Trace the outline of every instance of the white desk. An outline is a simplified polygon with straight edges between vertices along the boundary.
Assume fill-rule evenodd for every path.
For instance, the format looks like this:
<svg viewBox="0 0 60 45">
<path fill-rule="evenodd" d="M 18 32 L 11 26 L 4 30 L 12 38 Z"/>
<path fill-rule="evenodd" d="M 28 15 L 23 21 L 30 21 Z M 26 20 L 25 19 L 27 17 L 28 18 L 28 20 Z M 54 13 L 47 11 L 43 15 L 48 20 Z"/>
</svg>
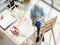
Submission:
<svg viewBox="0 0 60 45">
<path fill-rule="evenodd" d="M 36 28 L 31 25 L 26 23 L 26 21 L 24 21 L 21 24 L 19 24 L 19 26 L 17 26 L 18 21 L 8 28 L 7 30 L 4 31 L 4 30 L 1 29 L 2 32 L 4 33 L 5 35 L 8 36 L 15 44 L 19 45 L 21 44 L 26 40 L 36 31 Z M 14 25 L 17 26 L 18 29 L 20 30 L 20 33 L 22 35 L 16 36 L 12 34 L 10 31 L 11 27 L 14 26 Z M 10 15 L 10 12 L 8 10 L 4 12 L 5 13 L 8 14 L 8 11 Z M 23 37 L 24 35 L 27 35 L 25 37 Z M 22 33 L 24 33 L 22 34 Z M 7 13 L 6 12 L 7 12 Z M 5 14 L 4 14 L 5 15 Z M 22 36 L 23 35 L 23 36 Z"/>
</svg>

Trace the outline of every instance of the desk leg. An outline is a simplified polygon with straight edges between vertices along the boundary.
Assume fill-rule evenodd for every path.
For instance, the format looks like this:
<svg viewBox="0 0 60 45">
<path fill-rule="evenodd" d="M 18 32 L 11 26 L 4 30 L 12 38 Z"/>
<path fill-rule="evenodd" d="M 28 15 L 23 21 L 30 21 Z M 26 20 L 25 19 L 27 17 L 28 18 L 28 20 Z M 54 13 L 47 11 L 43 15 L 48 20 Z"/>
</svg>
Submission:
<svg viewBox="0 0 60 45">
<path fill-rule="evenodd" d="M 28 45 L 29 44 L 30 45 L 29 42 L 30 39 L 33 43 L 33 45 L 36 45 L 36 42 L 32 36 L 30 36 L 26 41 L 21 44 L 22 45 Z"/>
<path fill-rule="evenodd" d="M 27 45 L 27 41 L 28 40 L 24 41 L 21 45 Z"/>
<path fill-rule="evenodd" d="M 4 33 L 0 30 L 0 38 L 2 39 L 4 37 Z"/>
<path fill-rule="evenodd" d="M 36 43 L 35 39 L 31 36 L 29 38 L 34 44 L 32 45 L 36 45 Z"/>
<path fill-rule="evenodd" d="M 54 42 L 54 45 L 56 45 L 55 37 L 54 34 L 53 29 L 51 30 Z"/>
</svg>

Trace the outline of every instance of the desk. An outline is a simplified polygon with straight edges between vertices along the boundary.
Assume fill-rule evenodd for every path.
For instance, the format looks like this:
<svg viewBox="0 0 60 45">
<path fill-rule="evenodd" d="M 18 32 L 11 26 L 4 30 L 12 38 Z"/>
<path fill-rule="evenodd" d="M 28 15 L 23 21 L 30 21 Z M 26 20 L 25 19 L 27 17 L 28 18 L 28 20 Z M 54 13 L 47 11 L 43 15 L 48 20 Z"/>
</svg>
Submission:
<svg viewBox="0 0 60 45">
<path fill-rule="evenodd" d="M 49 20 L 42 25 L 41 27 L 40 34 L 43 34 L 51 30 L 51 33 L 53 37 L 54 43 L 54 45 L 56 45 L 55 37 L 53 29 L 55 23 L 57 18 L 57 16 L 55 17 L 50 20 Z M 42 38 L 41 39 L 42 41 Z M 41 42 L 40 41 L 40 43 L 41 43 Z"/>
<path fill-rule="evenodd" d="M 31 25 L 26 23 L 26 21 L 22 20 L 24 21 L 20 24 L 18 25 L 20 26 L 18 26 L 17 25 L 19 20 L 18 19 L 17 17 L 17 19 L 18 21 L 9 27 L 9 28 L 4 31 L 4 30 L 0 28 L 3 33 L 13 41 L 16 45 L 20 45 L 21 44 L 31 36 L 36 30 L 36 28 L 35 27 Z M 20 31 L 19 35 L 21 32 L 24 33 L 23 35 L 27 34 L 26 35 L 24 38 L 22 35 L 20 36 L 21 35 L 17 36 L 13 35 L 10 31 L 10 30 L 12 26 L 16 26 Z M 10 15 L 12 13 L 8 11 L 10 10 L 8 10 L 3 12 L 5 13 L 4 15 L 6 16 L 5 14 L 6 14 L 9 12 Z M 24 23 L 23 24 L 23 22 L 24 22 Z M 7 13 L 6 13 L 6 12 L 7 12 Z"/>
</svg>

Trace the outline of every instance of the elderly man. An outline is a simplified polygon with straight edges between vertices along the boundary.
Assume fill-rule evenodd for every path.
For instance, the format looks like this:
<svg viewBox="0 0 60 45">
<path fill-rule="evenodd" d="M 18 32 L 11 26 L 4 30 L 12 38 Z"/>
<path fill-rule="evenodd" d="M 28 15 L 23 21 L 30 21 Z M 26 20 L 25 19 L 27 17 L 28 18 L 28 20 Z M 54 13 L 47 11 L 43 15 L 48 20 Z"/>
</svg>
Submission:
<svg viewBox="0 0 60 45">
<path fill-rule="evenodd" d="M 40 8 L 38 4 L 35 4 L 33 9 L 30 10 L 30 15 L 33 23 L 37 28 L 37 35 L 36 42 L 39 42 L 39 35 L 41 23 L 42 25 L 44 22 L 45 17 L 43 8 L 41 6 Z M 42 40 L 43 42 L 44 40 L 44 36 Z M 41 36 L 42 38 L 42 35 Z"/>
</svg>

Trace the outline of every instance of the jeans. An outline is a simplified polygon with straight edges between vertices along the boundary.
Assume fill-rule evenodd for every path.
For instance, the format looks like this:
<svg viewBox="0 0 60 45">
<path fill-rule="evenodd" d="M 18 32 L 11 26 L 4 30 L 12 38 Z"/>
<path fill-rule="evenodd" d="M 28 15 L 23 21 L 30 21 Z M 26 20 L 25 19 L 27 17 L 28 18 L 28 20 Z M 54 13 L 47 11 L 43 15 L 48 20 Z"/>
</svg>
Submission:
<svg viewBox="0 0 60 45">
<path fill-rule="evenodd" d="M 39 36 L 40 29 L 41 23 L 40 22 L 36 22 L 35 26 L 37 27 L 37 36 Z"/>
</svg>

